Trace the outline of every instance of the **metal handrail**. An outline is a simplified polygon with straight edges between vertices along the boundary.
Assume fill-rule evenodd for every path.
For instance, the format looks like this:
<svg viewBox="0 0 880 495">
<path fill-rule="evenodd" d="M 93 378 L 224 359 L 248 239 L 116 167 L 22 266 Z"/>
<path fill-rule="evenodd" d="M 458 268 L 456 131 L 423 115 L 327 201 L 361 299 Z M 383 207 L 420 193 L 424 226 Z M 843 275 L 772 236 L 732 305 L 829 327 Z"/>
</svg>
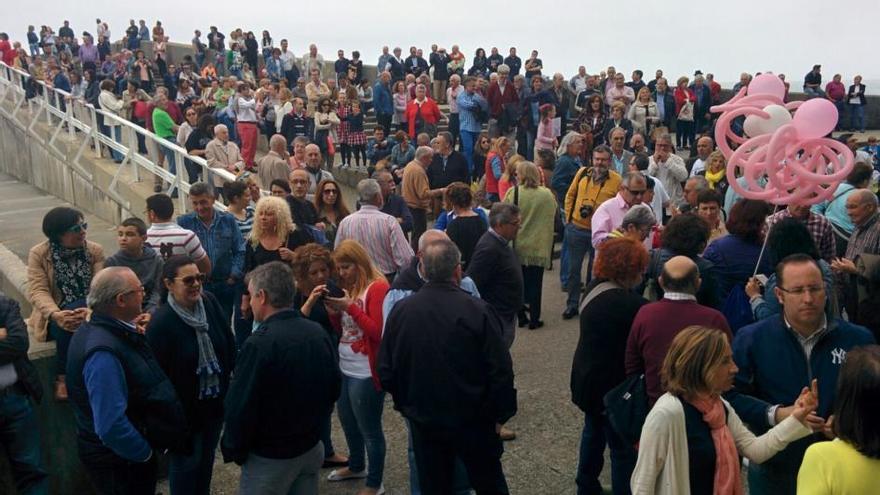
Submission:
<svg viewBox="0 0 880 495">
<path fill-rule="evenodd" d="M 103 145 L 124 155 L 106 193 L 125 209 L 130 211 L 130 205 L 117 190 L 120 173 L 130 166 L 135 183 L 140 181 L 140 168 L 170 184 L 168 193 L 179 190 L 180 211 L 186 211 L 186 200 L 190 187 L 188 181 L 181 179 L 181 174 L 185 169 L 185 159 L 202 167 L 204 180 L 210 183 L 212 177 L 218 176 L 225 181 L 236 181 L 236 175 L 224 169 L 210 167 L 204 158 L 190 154 L 176 143 L 162 138 L 150 131 L 112 113 L 96 108 L 91 104 L 75 98 L 68 92 L 55 88 L 43 81 L 37 80 L 27 73 L 0 62 L 0 111 L 57 154 L 61 161 L 84 179 L 93 183 L 91 174 L 80 165 L 80 159 L 90 141 L 98 158 L 103 158 Z M 173 152 L 177 170 L 174 174 L 157 164 L 149 157 L 138 153 L 138 136 L 143 136 L 149 152 L 154 152 L 158 157 L 163 147 Z M 73 160 L 67 160 L 65 154 L 53 144 L 65 127 L 71 139 L 76 139 L 78 130 L 84 138 Z M 43 112 L 46 116 L 46 124 L 52 134 L 48 140 L 34 129 Z M 26 83 L 32 79 L 41 90 L 36 96 L 26 99 Z M 99 131 L 98 115 L 103 117 L 105 124 L 110 123 L 111 137 Z M 120 126 L 128 132 L 120 132 L 122 143 L 114 140 L 112 126 Z M 20 120 L 21 110 L 26 105 L 31 121 Z M 2 105 L 8 98 L 12 94 L 12 111 L 7 111 Z M 218 197 L 214 207 L 225 211 L 225 206 Z"/>
</svg>

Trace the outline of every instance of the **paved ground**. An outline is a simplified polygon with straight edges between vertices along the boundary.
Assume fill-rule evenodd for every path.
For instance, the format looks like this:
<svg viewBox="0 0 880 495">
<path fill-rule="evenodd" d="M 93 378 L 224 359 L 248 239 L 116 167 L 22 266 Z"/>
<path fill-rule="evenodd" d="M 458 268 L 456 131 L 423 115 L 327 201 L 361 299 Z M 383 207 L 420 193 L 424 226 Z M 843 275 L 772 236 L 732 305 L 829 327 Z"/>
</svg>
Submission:
<svg viewBox="0 0 880 495">
<path fill-rule="evenodd" d="M 505 444 L 503 463 L 512 493 L 543 493 L 552 494 L 575 493 L 574 478 L 582 417 L 578 409 L 570 403 L 568 387 L 570 368 L 578 331 L 576 320 L 562 321 L 560 316 L 564 306 L 564 297 L 559 289 L 558 273 L 556 269 L 545 274 L 544 293 L 544 328 L 533 331 L 520 329 L 512 350 L 519 400 L 519 412 L 508 425 L 517 432 L 518 438 Z M 44 239 L 40 227 L 43 215 L 53 207 L 68 204 L 7 175 L 0 174 L 0 241 L 26 263 L 29 248 Z M 387 448 L 384 486 L 389 494 L 409 494 L 405 431 L 400 415 L 394 410 L 388 396 L 384 417 Z M 237 494 L 238 466 L 224 463 L 217 459 L 212 492 L 218 494 Z M 114 227 L 91 215 L 86 215 L 89 226 L 88 238 L 103 245 L 108 254 L 116 251 Z M 354 493 L 362 484 L 358 482 L 330 483 L 322 480 L 320 492 L 329 495 Z M 333 438 L 337 451 L 347 455 L 348 451 L 338 420 L 335 416 Z M 353 204 L 353 191 L 344 186 L 346 198 Z M 167 485 L 162 484 L 161 490 L 168 494 Z"/>
</svg>

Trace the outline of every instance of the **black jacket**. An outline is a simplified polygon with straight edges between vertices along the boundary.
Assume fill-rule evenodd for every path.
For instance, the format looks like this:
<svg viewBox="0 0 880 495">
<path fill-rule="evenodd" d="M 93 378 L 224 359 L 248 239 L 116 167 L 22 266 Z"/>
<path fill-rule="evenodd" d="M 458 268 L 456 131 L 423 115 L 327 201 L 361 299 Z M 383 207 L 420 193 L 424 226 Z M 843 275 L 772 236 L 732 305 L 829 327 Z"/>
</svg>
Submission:
<svg viewBox="0 0 880 495">
<path fill-rule="evenodd" d="M 431 163 L 426 171 L 428 176 L 431 189 L 443 188 L 454 182 L 460 182 L 469 183 L 468 178 L 468 168 L 466 159 L 459 151 L 452 151 L 446 161 L 445 167 L 443 158 L 439 153 L 435 153 Z"/>
<path fill-rule="evenodd" d="M 448 55 L 437 52 L 429 54 L 430 66 L 434 68 L 433 79 L 435 81 L 447 81 L 449 78 L 448 64 L 449 60 Z"/>
<path fill-rule="evenodd" d="M 625 375 L 624 361 L 627 339 L 635 316 L 641 306 L 648 302 L 634 291 L 614 288 L 597 295 L 583 310 L 580 315 L 580 336 L 573 359 L 570 382 L 572 400 L 584 413 L 596 414 L 604 412 L 603 397 L 614 387 L 623 382 Z M 595 280 L 587 287 L 587 294 L 602 281 Z"/>
<path fill-rule="evenodd" d="M 664 99 L 663 103 L 664 107 L 664 116 L 663 125 L 671 131 L 673 123 L 677 118 L 675 102 L 673 92 L 668 89 L 664 94 Z M 658 100 L 656 91 L 651 96 L 656 103 Z"/>
<path fill-rule="evenodd" d="M 341 378 L 337 358 L 337 351 L 328 333 L 318 324 L 303 318 L 294 310 L 282 310 L 268 318 L 243 344 L 236 365 L 236 372 L 225 401 L 225 428 L 221 444 L 224 460 L 242 465 L 250 453 L 273 459 L 290 459 L 298 456 L 314 447 L 320 439 L 321 426 L 340 394 Z"/>
<path fill-rule="evenodd" d="M 223 399 L 229 387 L 229 380 L 235 364 L 235 342 L 228 319 L 214 296 L 204 291 L 203 296 L 209 328 L 208 333 L 211 340 L 221 369 L 220 390 L 220 398 L 199 401 L 199 376 L 195 373 L 199 359 L 199 350 L 195 330 L 184 322 L 165 301 L 155 312 L 145 334 L 159 364 L 172 383 L 185 411 L 189 426 L 192 431 L 199 431 L 208 421 L 223 418 Z"/>
<path fill-rule="evenodd" d="M 383 389 L 391 393 L 396 409 L 413 422 L 423 425 L 444 428 L 454 428 L 475 423 L 504 423 L 517 412 L 512 363 L 508 349 L 502 339 L 502 326 L 497 313 L 488 304 L 470 295 L 450 282 L 437 283 L 428 282 L 419 291 L 397 303 L 389 315 L 378 358 L 377 370 Z"/>
<path fill-rule="evenodd" d="M 27 328 L 25 323 L 21 316 L 19 303 L 0 292 L 0 326 L 6 329 L 7 334 L 5 339 L 0 339 L 0 366 L 12 363 L 18 376 L 18 382 L 36 402 L 40 402 L 43 393 L 41 383 L 36 368 L 28 359 L 29 339 Z"/>
<path fill-rule="evenodd" d="M 523 281 L 521 265 L 514 250 L 502 241 L 491 230 L 482 235 L 476 246 L 468 266 L 467 275 L 473 279 L 483 299 L 496 309 L 503 318 L 510 318 L 519 311 L 523 303 Z"/>
</svg>

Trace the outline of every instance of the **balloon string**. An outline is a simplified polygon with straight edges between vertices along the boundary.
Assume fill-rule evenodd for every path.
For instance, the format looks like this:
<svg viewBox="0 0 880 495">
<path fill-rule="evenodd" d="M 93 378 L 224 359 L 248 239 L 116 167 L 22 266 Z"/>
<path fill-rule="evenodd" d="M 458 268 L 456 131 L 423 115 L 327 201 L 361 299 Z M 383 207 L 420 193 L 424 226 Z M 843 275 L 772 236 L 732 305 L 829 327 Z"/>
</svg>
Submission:
<svg viewBox="0 0 880 495">
<path fill-rule="evenodd" d="M 770 231 L 769 225 L 760 251 L 752 277 L 753 279 L 757 274 L 768 242 Z M 773 216 L 779 211 L 779 204 L 774 207 Z"/>
</svg>

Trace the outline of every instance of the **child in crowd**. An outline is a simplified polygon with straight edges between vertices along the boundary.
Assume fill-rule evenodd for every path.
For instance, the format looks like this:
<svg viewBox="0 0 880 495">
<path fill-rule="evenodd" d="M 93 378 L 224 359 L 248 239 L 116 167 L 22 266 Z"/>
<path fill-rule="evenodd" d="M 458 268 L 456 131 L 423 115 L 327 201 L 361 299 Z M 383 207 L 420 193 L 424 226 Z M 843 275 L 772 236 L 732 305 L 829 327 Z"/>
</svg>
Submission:
<svg viewBox="0 0 880 495">
<path fill-rule="evenodd" d="M 135 217 L 125 219 L 117 229 L 117 243 L 119 247 L 119 251 L 106 259 L 105 266 L 121 266 L 130 268 L 138 277 L 144 289 L 143 308 L 144 313 L 151 313 L 159 304 L 159 289 L 158 284 L 161 278 L 164 262 L 161 256 L 150 247 L 145 245 L 147 237 L 147 227 L 143 220 Z"/>
<path fill-rule="evenodd" d="M 367 160 L 366 149 L 367 139 L 364 130 L 364 117 L 361 111 L 361 106 L 359 102 L 353 101 L 350 106 L 351 110 L 347 118 L 349 126 L 349 131 L 347 137 L 347 144 L 354 156 L 355 163 L 357 168 L 361 169 L 361 160 L 363 159 L 364 168 L 367 166 Z"/>
</svg>

